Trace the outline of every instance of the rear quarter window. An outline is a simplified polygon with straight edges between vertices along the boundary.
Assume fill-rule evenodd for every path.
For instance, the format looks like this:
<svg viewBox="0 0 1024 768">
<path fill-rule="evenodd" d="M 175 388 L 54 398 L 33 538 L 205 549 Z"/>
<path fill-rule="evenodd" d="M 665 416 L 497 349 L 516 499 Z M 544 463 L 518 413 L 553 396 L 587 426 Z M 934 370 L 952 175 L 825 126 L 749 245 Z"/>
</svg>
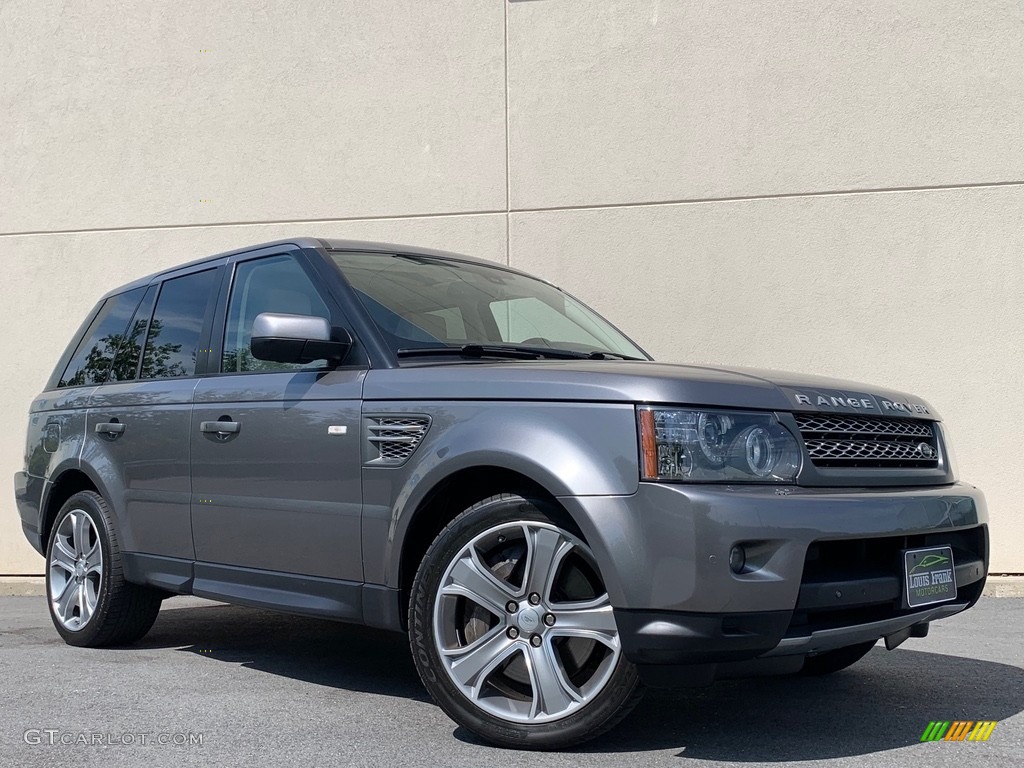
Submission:
<svg viewBox="0 0 1024 768">
<path fill-rule="evenodd" d="M 138 288 L 108 298 L 103 303 L 82 338 L 58 382 L 57 387 L 89 386 L 104 383 L 109 375 L 114 357 L 124 340 L 128 324 L 145 292 L 145 288 Z"/>
</svg>

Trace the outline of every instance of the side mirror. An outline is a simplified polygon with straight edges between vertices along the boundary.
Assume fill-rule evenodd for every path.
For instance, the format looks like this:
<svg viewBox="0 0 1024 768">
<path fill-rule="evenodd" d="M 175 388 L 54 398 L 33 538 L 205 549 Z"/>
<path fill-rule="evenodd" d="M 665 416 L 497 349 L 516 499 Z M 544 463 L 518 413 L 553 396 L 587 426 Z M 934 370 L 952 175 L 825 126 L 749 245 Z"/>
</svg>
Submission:
<svg viewBox="0 0 1024 768">
<path fill-rule="evenodd" d="M 353 341 L 348 331 L 340 328 L 333 329 L 327 319 L 321 317 L 278 313 L 261 313 L 254 320 L 251 337 L 251 351 L 254 358 L 273 362 L 302 364 L 324 359 L 334 363 L 341 363 L 351 348 Z"/>
</svg>

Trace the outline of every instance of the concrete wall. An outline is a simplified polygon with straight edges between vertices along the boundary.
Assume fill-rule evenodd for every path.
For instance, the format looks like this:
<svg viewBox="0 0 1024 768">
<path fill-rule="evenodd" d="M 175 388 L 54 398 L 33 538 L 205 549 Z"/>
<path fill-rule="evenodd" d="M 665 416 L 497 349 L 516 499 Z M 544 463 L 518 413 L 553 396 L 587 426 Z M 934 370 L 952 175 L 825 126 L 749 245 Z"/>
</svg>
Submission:
<svg viewBox="0 0 1024 768">
<path fill-rule="evenodd" d="M 0 296 L 9 407 L 0 412 L 0 474 L 9 479 L 21 462 L 25 410 L 83 315 L 103 291 L 130 278 L 218 250 L 295 234 L 381 239 L 447 248 L 514 264 L 560 283 L 612 318 L 662 359 L 776 367 L 837 375 L 918 392 L 942 410 L 956 440 L 962 475 L 987 490 L 993 515 L 993 570 L 1024 572 L 1024 516 L 1015 486 L 1019 452 L 1015 404 L 1024 374 L 1024 272 L 1019 265 L 1024 248 L 1024 8 L 1018 1 L 682 0 L 379 0 L 375 2 L 60 2 L 13 0 L 0 5 Z M 8 480 L 0 478 L 0 573 L 41 573 L 42 561 L 22 541 Z"/>
</svg>

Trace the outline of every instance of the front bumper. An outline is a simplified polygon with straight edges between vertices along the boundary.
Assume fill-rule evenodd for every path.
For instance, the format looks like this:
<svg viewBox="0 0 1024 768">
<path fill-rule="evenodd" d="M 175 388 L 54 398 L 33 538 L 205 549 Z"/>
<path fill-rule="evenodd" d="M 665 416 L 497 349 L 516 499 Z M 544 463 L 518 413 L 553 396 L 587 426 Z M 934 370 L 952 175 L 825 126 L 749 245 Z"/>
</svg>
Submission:
<svg viewBox="0 0 1024 768">
<path fill-rule="evenodd" d="M 987 511 L 982 493 L 968 484 L 906 489 L 828 489 L 654 484 L 642 483 L 636 495 L 625 497 L 574 497 L 561 500 L 582 530 L 596 556 L 609 591 L 626 656 L 641 665 L 715 664 L 765 657 L 814 653 L 885 637 L 899 642 L 913 631 L 922 633 L 927 622 L 965 610 L 980 597 L 988 567 Z M 956 565 L 957 597 L 951 602 L 910 609 L 903 608 L 899 553 L 905 548 L 952 545 Z M 729 551 L 738 544 L 747 550 L 750 570 L 737 574 L 729 568 Z"/>
</svg>

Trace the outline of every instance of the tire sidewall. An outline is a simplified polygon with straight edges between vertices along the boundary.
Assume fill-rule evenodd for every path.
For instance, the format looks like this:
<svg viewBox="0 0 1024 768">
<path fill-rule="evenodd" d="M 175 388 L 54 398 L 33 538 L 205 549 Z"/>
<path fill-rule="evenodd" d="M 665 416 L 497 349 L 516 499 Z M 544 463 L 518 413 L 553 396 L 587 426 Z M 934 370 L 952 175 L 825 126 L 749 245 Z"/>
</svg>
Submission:
<svg viewBox="0 0 1024 768">
<path fill-rule="evenodd" d="M 90 644 L 103 628 L 102 616 L 107 612 L 111 591 L 111 564 L 113 560 L 109 523 L 98 501 L 102 498 L 93 492 L 84 491 L 75 494 L 62 506 L 56 517 L 50 532 L 46 554 L 45 584 L 47 605 L 56 629 L 66 643 L 77 646 L 84 646 Z M 103 562 L 96 608 L 83 628 L 76 630 L 67 629 L 60 621 L 55 612 L 50 586 L 51 574 L 50 563 L 55 540 L 61 523 L 74 510 L 84 511 L 91 520 L 97 531 Z"/>
<path fill-rule="evenodd" d="M 621 653 L 615 669 L 605 687 L 596 698 L 567 717 L 551 722 L 532 725 L 504 721 L 475 707 L 456 686 L 444 668 L 434 640 L 433 617 L 439 584 L 452 560 L 473 537 L 497 525 L 508 522 L 525 521 L 554 524 L 584 542 L 578 529 L 561 509 L 539 500 L 503 495 L 479 503 L 460 515 L 441 533 L 428 550 L 415 576 L 409 610 L 409 636 L 415 664 L 422 680 L 435 700 L 450 717 L 476 733 L 502 746 L 538 749 L 553 749 L 571 745 L 601 732 L 608 721 L 617 722 L 616 716 L 636 692 L 639 684 L 635 668 Z"/>
</svg>

